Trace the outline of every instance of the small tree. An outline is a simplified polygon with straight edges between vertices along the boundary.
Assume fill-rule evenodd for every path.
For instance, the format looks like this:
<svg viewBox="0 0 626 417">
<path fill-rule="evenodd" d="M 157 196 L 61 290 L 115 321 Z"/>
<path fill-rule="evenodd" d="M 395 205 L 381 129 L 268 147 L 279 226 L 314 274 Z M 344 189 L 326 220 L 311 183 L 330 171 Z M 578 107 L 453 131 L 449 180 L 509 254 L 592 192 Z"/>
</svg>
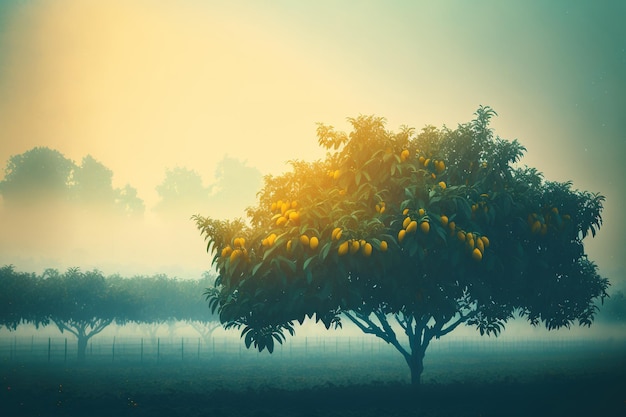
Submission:
<svg viewBox="0 0 626 417">
<path fill-rule="evenodd" d="M 44 281 L 43 292 L 45 317 L 54 323 L 61 332 L 67 331 L 77 337 L 78 360 L 84 360 L 87 346 L 89 339 L 102 331 L 114 321 L 123 323 L 136 315 L 135 311 L 138 307 L 140 300 L 133 299 L 126 290 L 117 285 L 111 285 L 99 271 L 93 271 L 82 273 L 76 268 L 69 268 L 65 274 L 59 274 L 56 270 L 50 269 L 44 273 Z"/>
<path fill-rule="evenodd" d="M 596 265 L 584 255 L 583 240 L 590 231 L 594 236 L 601 223 L 602 195 L 571 190 L 571 183 L 545 182 L 537 169 L 515 167 L 525 150 L 516 140 L 509 142 L 494 136 L 488 125 L 494 110 L 480 106 L 473 121 L 453 129 L 425 127 L 419 135 L 405 126 L 397 134 L 386 130 L 384 119 L 373 117 L 350 119 L 354 130 L 349 135 L 320 124 L 317 131 L 320 145 L 329 151 L 325 160 L 311 163 L 292 161 L 293 171 L 277 177 L 267 177 L 256 207 L 248 211 L 249 221 L 220 221 L 197 215 L 193 220 L 208 242 L 207 248 L 219 273 L 214 289 L 208 290 L 209 303 L 226 327 L 240 328 L 247 347 L 272 350 L 276 341 L 283 343 L 286 332 L 294 334 L 293 322 L 313 318 L 328 327 L 341 325 L 341 317 L 347 318 L 363 331 L 381 338 L 401 352 L 410 369 L 412 384 L 419 384 L 425 352 L 433 338 L 440 338 L 464 323 L 475 327 L 482 333 L 497 335 L 516 312 L 534 325 L 542 323 L 550 330 L 576 323 L 589 326 L 594 318 L 596 299 L 605 297 L 608 281 L 598 275 Z"/>
<path fill-rule="evenodd" d="M 164 273 L 151 276 L 136 276 L 132 278 L 121 280 L 123 286 L 137 303 L 138 307 L 130 319 L 140 324 L 146 324 L 151 326 L 151 338 L 156 343 L 156 331 L 163 324 L 168 324 L 173 331 L 176 322 L 187 322 L 207 340 L 216 326 L 217 319 L 207 307 L 201 292 L 215 280 L 207 274 L 200 280 L 187 280 L 167 277 Z"/>
</svg>

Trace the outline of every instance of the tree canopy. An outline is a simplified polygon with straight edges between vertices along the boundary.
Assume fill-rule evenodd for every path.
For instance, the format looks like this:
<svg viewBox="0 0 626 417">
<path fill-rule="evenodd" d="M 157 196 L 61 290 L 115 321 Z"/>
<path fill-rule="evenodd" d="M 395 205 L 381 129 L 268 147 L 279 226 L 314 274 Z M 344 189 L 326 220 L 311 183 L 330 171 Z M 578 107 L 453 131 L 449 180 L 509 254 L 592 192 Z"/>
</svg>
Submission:
<svg viewBox="0 0 626 417">
<path fill-rule="evenodd" d="M 203 289 L 213 284 L 213 277 L 207 274 L 200 280 L 181 280 L 163 275 L 124 278 L 118 275 L 106 277 L 96 270 L 83 272 L 76 268 L 70 268 L 63 274 L 54 269 L 48 269 L 41 275 L 16 272 L 12 266 L 5 266 L 0 269 L 0 325 L 15 330 L 21 323 L 31 323 L 37 326 L 53 323 L 62 332 L 68 332 L 77 337 L 79 359 L 84 357 L 88 340 L 99 333 L 112 323 L 123 324 L 130 322 L 145 324 L 172 321 L 187 321 L 205 336 L 215 328 L 207 325 L 215 321 L 202 296 Z"/>
<path fill-rule="evenodd" d="M 9 201 L 31 201 L 35 199 L 50 198 L 69 198 L 69 179 L 72 172 L 75 168 L 75 164 L 58 151 L 45 147 L 36 147 L 21 154 L 12 156 L 6 165 L 4 178 L 0 183 L 0 191 L 5 199 Z"/>
<path fill-rule="evenodd" d="M 240 327 L 247 346 L 273 351 L 274 341 L 284 342 L 285 332 L 294 334 L 294 322 L 312 318 L 328 327 L 339 326 L 345 317 L 365 332 L 374 334 L 400 350 L 409 365 L 414 383 L 419 382 L 424 354 L 429 342 L 450 332 L 463 323 L 477 327 L 481 334 L 498 334 L 516 313 L 535 325 L 542 323 L 550 330 L 577 323 L 590 326 L 596 310 L 595 300 L 605 298 L 608 281 L 598 274 L 597 267 L 584 253 L 583 239 L 601 228 L 602 195 L 572 189 L 571 182 L 548 182 L 537 169 L 518 166 L 525 149 L 517 140 L 507 141 L 494 135 L 488 124 L 495 113 L 491 108 L 480 106 L 473 120 L 454 129 L 427 126 L 419 132 L 404 126 L 397 132 L 386 130 L 384 118 L 365 116 L 349 119 L 353 131 L 347 134 L 320 123 L 317 130 L 319 144 L 328 151 L 326 159 L 314 162 L 292 161 L 292 172 L 266 178 L 256 206 L 248 210 L 248 220 L 222 221 L 198 215 L 193 220 L 208 242 L 207 248 L 219 273 L 215 288 L 209 292 L 210 304 L 226 327 Z M 398 330 L 407 336 L 407 343 L 398 340 Z"/>
</svg>

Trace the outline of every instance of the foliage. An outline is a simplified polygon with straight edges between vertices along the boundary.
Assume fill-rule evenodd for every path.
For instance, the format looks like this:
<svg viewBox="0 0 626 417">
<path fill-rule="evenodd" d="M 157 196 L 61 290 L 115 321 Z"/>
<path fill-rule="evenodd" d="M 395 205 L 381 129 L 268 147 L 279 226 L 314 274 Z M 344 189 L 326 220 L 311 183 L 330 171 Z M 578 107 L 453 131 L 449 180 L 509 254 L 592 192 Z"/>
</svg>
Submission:
<svg viewBox="0 0 626 417">
<path fill-rule="evenodd" d="M 0 327 L 4 326 L 10 329 L 15 330 L 21 323 L 26 322 L 35 324 L 36 326 L 48 324 L 48 318 L 43 310 L 42 301 L 43 294 L 42 287 L 43 278 L 32 273 L 16 272 L 11 264 L 0 268 L 0 306 Z"/>
<path fill-rule="evenodd" d="M 116 189 L 115 204 L 122 213 L 130 217 L 137 217 L 142 216 L 145 210 L 145 205 L 142 199 L 138 197 L 137 189 L 127 184 L 122 189 Z"/>
<path fill-rule="evenodd" d="M 112 183 L 113 172 L 91 156 L 90 154 L 84 157 L 80 166 L 75 167 L 72 177 L 72 188 L 75 195 L 81 202 L 93 205 L 109 205 L 114 203 L 115 193 Z"/>
<path fill-rule="evenodd" d="M 214 320 L 204 301 L 202 294 L 206 288 L 212 286 L 214 278 L 206 274 L 201 280 L 182 280 L 168 277 L 164 273 L 151 276 L 135 276 L 131 278 L 109 277 L 109 281 L 116 282 L 128 291 L 132 298 L 138 302 L 139 306 L 131 318 L 132 321 L 139 323 L 165 323 L 171 321 L 196 321 L 206 323 Z"/>
<path fill-rule="evenodd" d="M 36 198 L 69 198 L 69 179 L 72 172 L 75 168 L 74 162 L 66 158 L 58 151 L 45 147 L 36 147 L 24 153 L 11 156 L 6 166 L 4 179 L 0 183 L 0 191 L 6 201 L 24 201 L 29 202 Z"/>
<path fill-rule="evenodd" d="M 342 314 L 362 329 L 392 343 L 405 357 L 412 371 L 421 373 L 421 359 L 430 339 L 445 335 L 462 323 L 473 325 L 482 333 L 497 335 L 516 311 L 535 325 L 543 322 L 549 330 L 573 324 L 591 325 L 595 311 L 594 299 L 605 297 L 608 281 L 598 275 L 596 266 L 584 253 L 582 240 L 590 233 L 595 235 L 601 224 L 602 195 L 572 190 L 572 184 L 544 181 L 541 174 L 533 168 L 516 166 L 526 149 L 516 140 L 510 142 L 494 136 L 488 122 L 496 113 L 490 108 L 480 106 L 473 121 L 453 129 L 426 126 L 419 134 L 405 126 L 396 133 L 386 130 L 384 119 L 372 116 L 349 119 L 353 129 L 349 135 L 320 124 L 317 131 L 319 144 L 329 151 L 325 160 L 313 162 L 292 161 L 292 171 L 280 176 L 266 178 L 257 206 L 248 210 L 249 226 L 243 221 L 223 222 L 198 215 L 193 220 L 208 242 L 207 248 L 220 275 L 208 300 L 226 326 L 241 328 L 246 345 L 272 351 L 275 341 L 283 342 L 285 332 L 293 333 L 293 323 L 311 317 L 328 327 L 341 325 Z M 400 343 L 387 318 L 393 318 L 409 338 L 408 347 Z"/>
<path fill-rule="evenodd" d="M 54 269 L 48 269 L 41 275 L 16 272 L 11 265 L 0 268 L 0 325 L 15 330 L 21 323 L 32 323 L 38 326 L 54 323 L 61 332 L 68 331 L 77 337 L 80 357 L 84 357 L 87 340 L 100 332 L 113 322 L 124 324 L 130 321 L 138 323 L 161 323 L 173 320 L 193 322 L 205 325 L 214 320 L 202 297 L 203 290 L 213 284 L 214 278 L 207 274 L 200 280 L 180 280 L 161 275 L 151 277 L 139 276 L 124 278 L 118 275 L 106 277 L 96 270 L 83 272 L 76 268 L 70 268 L 63 274 Z"/>
</svg>

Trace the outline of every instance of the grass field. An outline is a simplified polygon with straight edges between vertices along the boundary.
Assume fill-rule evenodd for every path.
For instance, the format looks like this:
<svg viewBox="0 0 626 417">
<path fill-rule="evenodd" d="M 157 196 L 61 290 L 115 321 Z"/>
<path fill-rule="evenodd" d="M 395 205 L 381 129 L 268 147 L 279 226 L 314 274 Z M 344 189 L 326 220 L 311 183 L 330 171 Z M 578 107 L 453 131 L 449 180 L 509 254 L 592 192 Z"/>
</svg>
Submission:
<svg viewBox="0 0 626 417">
<path fill-rule="evenodd" d="M 168 360 L 143 364 L 133 361 L 49 362 L 4 359 L 1 363 L 0 378 L 2 384 L 0 415 L 5 416 L 295 416 L 570 416 L 626 416 L 626 345 L 622 342 L 544 348 L 539 352 L 526 349 L 491 350 L 453 349 L 437 351 L 427 356 L 422 386 L 416 392 L 408 383 L 408 369 L 400 356 L 363 350 L 335 354 L 259 355 L 253 354 L 224 356 L 197 360 Z"/>
</svg>

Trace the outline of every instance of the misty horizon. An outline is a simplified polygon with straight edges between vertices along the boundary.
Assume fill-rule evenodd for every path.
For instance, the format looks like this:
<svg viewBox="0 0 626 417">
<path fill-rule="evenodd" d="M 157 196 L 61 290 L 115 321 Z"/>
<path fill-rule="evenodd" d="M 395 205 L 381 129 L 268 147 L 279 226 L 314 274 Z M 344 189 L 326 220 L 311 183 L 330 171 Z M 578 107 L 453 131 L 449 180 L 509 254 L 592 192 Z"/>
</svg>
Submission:
<svg viewBox="0 0 626 417">
<path fill-rule="evenodd" d="M 112 182 L 97 183 L 98 177 L 87 182 L 87 186 L 95 187 L 96 196 L 82 195 L 87 191 L 70 183 L 82 166 L 76 165 L 68 175 L 67 188 L 50 192 L 46 189 L 36 188 L 29 182 L 24 184 L 25 198 L 17 189 L 15 197 L 0 197 L 0 222 L 3 232 L 0 242 L 0 264 L 13 264 L 23 270 L 42 271 L 48 268 L 65 269 L 71 267 L 94 268 L 111 272 L 139 274 L 160 272 L 191 277 L 198 276 L 209 267 L 209 259 L 191 216 L 195 214 L 209 215 L 218 218 L 244 217 L 245 209 L 255 203 L 255 195 L 261 183 L 261 175 L 256 169 L 237 159 L 225 155 L 216 168 L 216 182 L 206 184 L 197 172 L 184 167 L 164 168 L 164 179 L 153 188 L 162 187 L 159 199 L 136 213 L 127 213 L 115 209 L 112 199 L 101 201 L 101 194 L 118 191 L 112 188 Z M 237 185 L 235 194 L 229 187 L 234 181 Z M 99 168 L 106 175 L 108 168 L 101 164 Z M 137 195 L 143 204 L 140 191 Z M 115 172 L 109 171 L 111 179 Z M 98 163 L 97 157 L 90 156 Z M 158 259 L 152 264 L 150 259 Z"/>
</svg>

